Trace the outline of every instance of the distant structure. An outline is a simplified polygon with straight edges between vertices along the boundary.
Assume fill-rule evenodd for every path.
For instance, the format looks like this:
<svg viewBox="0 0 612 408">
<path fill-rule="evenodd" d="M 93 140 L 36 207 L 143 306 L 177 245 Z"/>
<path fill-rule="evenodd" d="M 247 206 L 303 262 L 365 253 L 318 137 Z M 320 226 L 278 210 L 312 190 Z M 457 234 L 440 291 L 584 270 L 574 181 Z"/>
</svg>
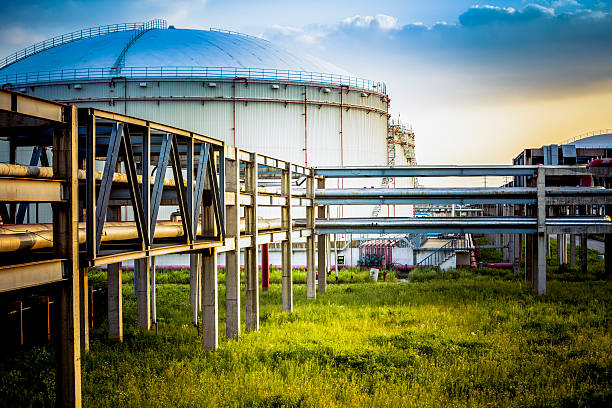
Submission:
<svg viewBox="0 0 612 408">
<path fill-rule="evenodd" d="M 557 144 L 545 145 L 538 148 L 530 148 L 523 151 L 513 159 L 513 164 L 528 165 L 538 164 L 547 165 L 565 165 L 586 164 L 591 161 L 598 158 L 612 158 L 612 129 L 605 129 L 600 131 L 590 132 L 587 137 L 571 139 L 560 145 Z"/>
</svg>

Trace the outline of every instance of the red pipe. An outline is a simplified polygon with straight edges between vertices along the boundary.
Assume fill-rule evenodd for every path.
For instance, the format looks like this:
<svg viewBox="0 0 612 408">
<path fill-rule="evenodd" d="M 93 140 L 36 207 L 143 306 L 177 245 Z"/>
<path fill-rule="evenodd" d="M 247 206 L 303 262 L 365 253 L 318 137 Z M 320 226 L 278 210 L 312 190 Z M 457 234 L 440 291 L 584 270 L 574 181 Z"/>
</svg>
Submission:
<svg viewBox="0 0 612 408">
<path fill-rule="evenodd" d="M 510 263 L 483 263 L 484 268 L 485 267 L 496 268 L 512 268 L 514 264 Z"/>
<path fill-rule="evenodd" d="M 262 291 L 269 291 L 269 244 L 261 244 L 262 264 Z"/>
</svg>

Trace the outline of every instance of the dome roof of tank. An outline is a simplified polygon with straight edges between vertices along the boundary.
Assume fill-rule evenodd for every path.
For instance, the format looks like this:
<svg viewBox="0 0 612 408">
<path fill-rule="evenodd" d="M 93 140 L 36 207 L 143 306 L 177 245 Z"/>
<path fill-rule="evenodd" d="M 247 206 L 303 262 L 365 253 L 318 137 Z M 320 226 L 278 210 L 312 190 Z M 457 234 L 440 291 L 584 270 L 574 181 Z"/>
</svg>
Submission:
<svg viewBox="0 0 612 408">
<path fill-rule="evenodd" d="M 576 148 L 612 148 L 612 133 L 604 133 L 582 138 L 567 144 L 570 145 L 575 145 Z"/>
<path fill-rule="evenodd" d="M 247 69 L 262 69 L 349 75 L 346 71 L 312 56 L 295 54 L 262 38 L 216 29 L 204 30 L 167 28 L 164 20 L 157 20 L 163 22 L 163 26 L 144 29 L 97 30 L 103 34 L 82 36 L 72 41 L 73 33 L 48 40 L 35 46 L 30 47 L 0 61 L 0 76 L 11 76 L 34 72 L 103 69 L 138 67 L 143 68 L 178 67 L 221 67 Z M 81 30 L 88 32 L 96 29 Z"/>
<path fill-rule="evenodd" d="M 52 38 L 36 44 L 0 60 L 0 84 L 25 85 L 49 82 L 64 82 L 94 79 L 111 79 L 117 77 L 142 78 L 241 78 L 349 86 L 386 94 L 385 83 L 354 77 L 342 69 L 310 55 L 293 53 L 262 38 L 219 29 L 202 30 L 169 28 L 164 20 L 153 20 L 147 23 L 126 23 L 90 28 Z"/>
</svg>

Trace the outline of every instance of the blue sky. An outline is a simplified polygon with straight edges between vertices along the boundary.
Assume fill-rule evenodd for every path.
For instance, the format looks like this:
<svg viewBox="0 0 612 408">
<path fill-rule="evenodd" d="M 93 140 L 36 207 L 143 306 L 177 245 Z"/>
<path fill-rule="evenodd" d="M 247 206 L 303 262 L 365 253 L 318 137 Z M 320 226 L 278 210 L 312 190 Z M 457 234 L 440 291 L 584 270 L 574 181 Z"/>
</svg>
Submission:
<svg viewBox="0 0 612 408">
<path fill-rule="evenodd" d="M 561 141 L 582 132 L 612 126 L 612 0 L 516 0 L 512 1 L 444 0 L 367 1 L 363 0 L 310 1 L 276 0 L 261 2 L 236 0 L 162 1 L 158 0 L 26 1 L 3 2 L 0 8 L 0 54 L 5 55 L 38 41 L 80 28 L 113 23 L 164 18 L 179 28 L 224 28 L 262 36 L 291 48 L 323 58 L 358 76 L 387 82 L 393 114 L 413 124 L 417 133 L 417 157 L 423 163 L 460 162 L 507 162 L 522 148 Z M 461 146 L 447 151 L 439 146 Z M 482 149 L 492 151 L 483 157 Z"/>
</svg>

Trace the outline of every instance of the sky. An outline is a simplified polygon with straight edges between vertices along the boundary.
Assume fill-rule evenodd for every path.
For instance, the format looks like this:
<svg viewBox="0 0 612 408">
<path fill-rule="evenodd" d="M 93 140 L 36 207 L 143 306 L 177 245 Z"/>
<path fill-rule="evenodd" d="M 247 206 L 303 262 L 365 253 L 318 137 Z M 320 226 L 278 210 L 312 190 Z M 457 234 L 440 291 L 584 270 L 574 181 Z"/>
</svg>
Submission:
<svg viewBox="0 0 612 408">
<path fill-rule="evenodd" d="M 391 101 L 391 113 L 413 126 L 416 135 L 417 160 L 422 164 L 507 164 L 524 148 L 562 142 L 585 132 L 612 127 L 612 0 L 515 0 L 511 1 L 445 0 L 367 0 L 272 0 L 268 1 L 212 0 L 65 1 L 24 1 L 0 4 L 0 55 L 7 55 L 31 44 L 66 32 L 98 25 L 163 18 L 178 28 L 223 28 L 260 36 L 299 52 L 306 52 L 333 63 L 356 76 L 385 82 Z"/>
</svg>

